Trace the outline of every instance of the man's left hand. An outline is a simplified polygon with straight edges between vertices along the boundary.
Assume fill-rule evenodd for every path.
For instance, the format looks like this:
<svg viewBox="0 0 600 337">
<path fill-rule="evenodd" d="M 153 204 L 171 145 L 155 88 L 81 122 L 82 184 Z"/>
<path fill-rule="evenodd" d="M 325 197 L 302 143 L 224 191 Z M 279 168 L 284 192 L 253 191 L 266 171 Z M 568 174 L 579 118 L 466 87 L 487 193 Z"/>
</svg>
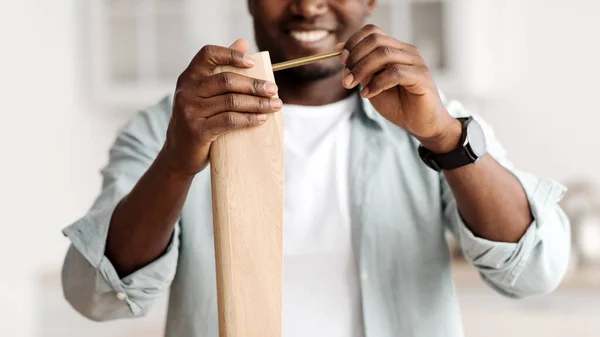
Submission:
<svg viewBox="0 0 600 337">
<path fill-rule="evenodd" d="M 362 84 L 361 96 L 368 98 L 378 112 L 394 124 L 402 128 L 419 140 L 424 146 L 434 152 L 445 153 L 457 147 L 462 131 L 461 124 L 448 113 L 442 102 L 430 71 L 416 47 L 396 40 L 375 25 L 367 25 L 353 35 L 344 45 L 341 60 L 346 66 L 342 82 L 343 86 L 350 89 Z"/>
</svg>

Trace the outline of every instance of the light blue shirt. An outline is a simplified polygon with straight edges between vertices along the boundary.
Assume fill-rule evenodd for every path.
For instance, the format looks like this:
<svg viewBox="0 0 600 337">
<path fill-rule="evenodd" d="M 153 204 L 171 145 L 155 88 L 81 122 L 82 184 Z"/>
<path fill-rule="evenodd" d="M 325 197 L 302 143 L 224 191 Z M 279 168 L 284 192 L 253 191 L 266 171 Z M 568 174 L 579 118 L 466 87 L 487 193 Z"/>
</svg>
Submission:
<svg viewBox="0 0 600 337">
<path fill-rule="evenodd" d="M 349 183 L 353 245 L 358 257 L 365 333 L 366 337 L 458 337 L 463 335 L 458 303 L 452 278 L 450 258 L 444 232 L 449 229 L 459 242 L 468 261 L 477 269 L 486 283 L 502 295 L 517 298 L 548 293 L 556 288 L 566 271 L 570 248 L 570 232 L 568 219 L 557 204 L 566 190 L 560 184 L 514 169 L 489 126 L 480 119 L 486 133 L 489 154 L 514 173 L 524 188 L 535 220 L 518 243 L 492 242 L 475 236 L 463 223 L 453 195 L 443 176 L 425 166 L 417 154 L 417 141 L 377 113 L 367 101 L 363 101 L 362 109 L 352 116 Z M 194 180 L 169 247 L 164 255 L 149 265 L 122 279 L 104 254 L 107 232 L 114 208 L 132 188 L 154 160 L 163 145 L 172 107 L 172 98 L 168 97 L 153 107 L 139 113 L 121 130 L 111 151 L 108 165 L 104 168 L 102 192 L 87 215 L 64 230 L 72 243 L 65 259 L 62 277 L 65 296 L 75 309 L 88 318 L 98 321 L 144 316 L 158 298 L 170 292 L 166 337 L 217 337 L 218 329 L 210 179 L 210 169 L 199 173 Z M 457 101 L 444 101 L 448 111 L 457 118 L 470 115 Z"/>
</svg>

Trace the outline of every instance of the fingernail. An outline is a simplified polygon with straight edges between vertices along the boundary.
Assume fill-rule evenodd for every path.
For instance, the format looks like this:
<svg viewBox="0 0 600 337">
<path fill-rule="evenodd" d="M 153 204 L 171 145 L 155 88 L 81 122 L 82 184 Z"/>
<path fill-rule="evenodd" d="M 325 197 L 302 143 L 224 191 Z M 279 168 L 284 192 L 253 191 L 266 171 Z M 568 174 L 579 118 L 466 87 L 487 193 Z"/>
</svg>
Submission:
<svg viewBox="0 0 600 337">
<path fill-rule="evenodd" d="M 255 61 L 251 58 L 249 56 L 245 55 L 244 58 L 244 62 L 249 65 L 253 66 L 255 65 Z"/>
<path fill-rule="evenodd" d="M 267 120 L 267 115 L 265 114 L 257 114 L 257 118 L 260 123 L 262 123 Z"/>
<path fill-rule="evenodd" d="M 270 103 L 272 108 L 275 109 L 280 109 L 282 106 L 282 101 L 278 98 L 273 98 Z"/>
<path fill-rule="evenodd" d="M 354 80 L 354 77 L 351 73 L 343 79 L 343 84 L 346 88 L 350 88 L 350 87 Z"/>
<path fill-rule="evenodd" d="M 266 82 L 265 85 L 265 92 L 268 94 L 273 95 L 277 93 L 278 92 L 278 88 L 276 84 L 272 82 Z"/>
<path fill-rule="evenodd" d="M 352 72 L 347 68 L 345 68 L 343 72 L 343 78 L 345 78 Z"/>
<path fill-rule="evenodd" d="M 344 64 L 346 64 L 347 59 L 349 55 L 349 51 L 345 49 L 344 49 L 341 54 L 340 57 L 341 62 Z"/>
<path fill-rule="evenodd" d="M 345 44 L 346 43 L 341 42 L 343 43 L 339 43 L 335 45 L 334 50 L 342 50 Z"/>
<path fill-rule="evenodd" d="M 362 89 L 361 92 L 362 97 L 367 98 L 368 95 L 370 90 L 368 89 L 370 88 L 366 87 Z"/>
</svg>

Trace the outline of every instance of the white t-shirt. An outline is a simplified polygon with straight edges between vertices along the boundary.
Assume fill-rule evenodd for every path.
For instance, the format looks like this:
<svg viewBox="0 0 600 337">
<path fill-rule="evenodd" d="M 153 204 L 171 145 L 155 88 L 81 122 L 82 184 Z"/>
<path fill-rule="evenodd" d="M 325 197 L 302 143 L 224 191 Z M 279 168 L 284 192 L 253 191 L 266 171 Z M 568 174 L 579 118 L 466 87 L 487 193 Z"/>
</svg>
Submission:
<svg viewBox="0 0 600 337">
<path fill-rule="evenodd" d="M 282 109 L 284 121 L 285 170 L 284 230 L 283 333 L 283 337 L 360 337 L 364 335 L 359 279 L 351 239 L 348 193 L 348 174 L 350 127 L 350 117 L 358 106 L 358 96 L 352 95 L 344 100 L 328 105 L 315 107 L 284 105 Z"/>
</svg>

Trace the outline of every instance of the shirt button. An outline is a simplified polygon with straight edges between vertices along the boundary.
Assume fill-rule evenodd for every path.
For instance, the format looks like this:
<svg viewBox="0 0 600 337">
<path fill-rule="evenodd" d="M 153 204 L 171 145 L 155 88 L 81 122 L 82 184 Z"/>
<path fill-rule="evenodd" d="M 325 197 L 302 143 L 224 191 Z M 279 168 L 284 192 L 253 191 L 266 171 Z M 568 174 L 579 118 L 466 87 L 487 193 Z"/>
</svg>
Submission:
<svg viewBox="0 0 600 337">
<path fill-rule="evenodd" d="M 118 292 L 116 295 L 117 299 L 121 301 L 125 300 L 127 297 L 125 293 L 123 292 Z"/>
<path fill-rule="evenodd" d="M 368 280 L 368 275 L 366 271 L 362 271 L 360 276 L 362 281 L 364 281 Z"/>
</svg>

